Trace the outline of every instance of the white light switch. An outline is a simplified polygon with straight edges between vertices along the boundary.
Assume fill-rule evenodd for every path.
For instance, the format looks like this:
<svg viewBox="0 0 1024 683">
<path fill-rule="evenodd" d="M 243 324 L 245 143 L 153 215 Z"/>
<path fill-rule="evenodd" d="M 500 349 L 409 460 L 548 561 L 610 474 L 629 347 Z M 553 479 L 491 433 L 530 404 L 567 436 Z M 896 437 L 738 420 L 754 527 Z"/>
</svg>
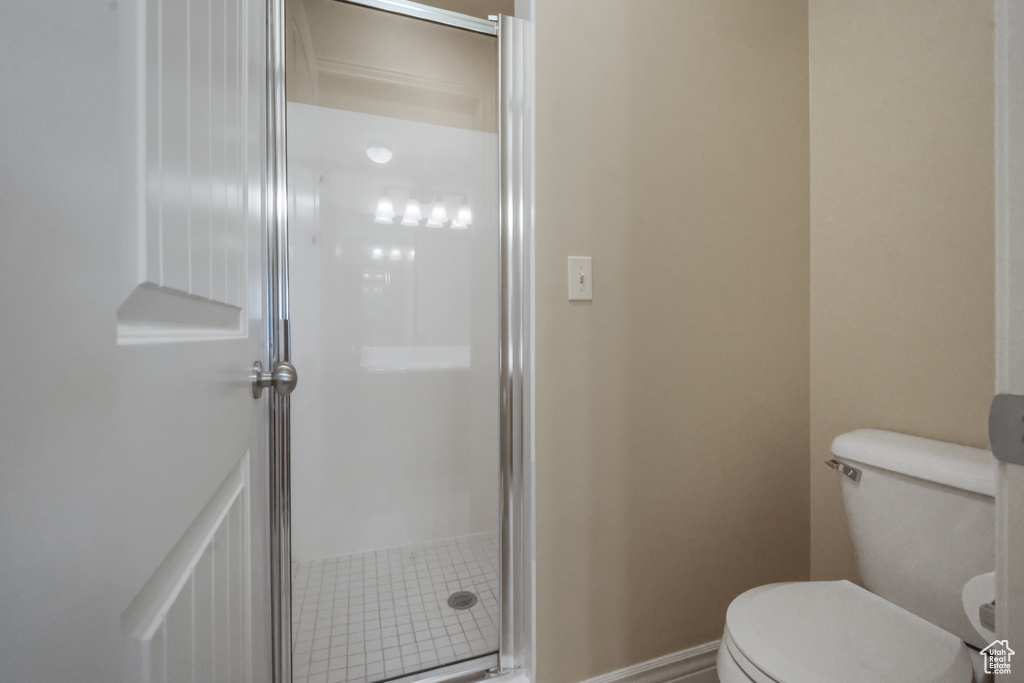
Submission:
<svg viewBox="0 0 1024 683">
<path fill-rule="evenodd" d="M 588 301 L 593 299 L 592 288 L 592 257 L 569 256 L 568 262 L 569 301 L 584 300 Z"/>
</svg>

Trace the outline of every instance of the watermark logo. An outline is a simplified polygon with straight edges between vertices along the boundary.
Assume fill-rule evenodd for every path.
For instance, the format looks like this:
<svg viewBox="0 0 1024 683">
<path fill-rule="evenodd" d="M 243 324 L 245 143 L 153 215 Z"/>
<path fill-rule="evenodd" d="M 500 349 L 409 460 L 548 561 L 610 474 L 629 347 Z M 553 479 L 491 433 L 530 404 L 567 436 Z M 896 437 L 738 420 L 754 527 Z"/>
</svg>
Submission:
<svg viewBox="0 0 1024 683">
<path fill-rule="evenodd" d="M 984 672 L 994 674 L 1011 674 L 1011 658 L 1015 653 L 1009 646 L 1008 641 L 1004 639 L 994 641 L 981 651 L 985 659 L 985 665 Z"/>
</svg>

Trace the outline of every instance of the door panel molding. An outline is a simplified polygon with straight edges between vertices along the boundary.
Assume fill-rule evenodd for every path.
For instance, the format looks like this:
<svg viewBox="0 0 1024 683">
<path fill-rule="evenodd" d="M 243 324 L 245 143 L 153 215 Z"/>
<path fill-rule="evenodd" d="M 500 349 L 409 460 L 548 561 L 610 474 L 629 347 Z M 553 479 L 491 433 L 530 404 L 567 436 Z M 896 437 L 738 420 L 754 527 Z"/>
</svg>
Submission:
<svg viewBox="0 0 1024 683">
<path fill-rule="evenodd" d="M 118 311 L 118 343 L 127 344 L 247 337 L 246 286 L 247 225 L 251 214 L 248 175 L 250 171 L 249 96 L 263 85 L 248 66 L 250 21 L 248 0 L 136 0 L 123 3 L 124 20 L 119 27 L 119 127 L 120 131 L 122 304 Z"/>
<path fill-rule="evenodd" d="M 238 462 L 174 547 L 121 616 L 122 628 L 128 641 L 129 680 L 144 683 L 161 683 L 181 679 L 177 674 L 183 667 L 195 672 L 196 680 L 213 681 L 251 680 L 251 611 L 249 601 L 251 568 L 250 527 L 250 455 L 248 451 Z"/>
</svg>

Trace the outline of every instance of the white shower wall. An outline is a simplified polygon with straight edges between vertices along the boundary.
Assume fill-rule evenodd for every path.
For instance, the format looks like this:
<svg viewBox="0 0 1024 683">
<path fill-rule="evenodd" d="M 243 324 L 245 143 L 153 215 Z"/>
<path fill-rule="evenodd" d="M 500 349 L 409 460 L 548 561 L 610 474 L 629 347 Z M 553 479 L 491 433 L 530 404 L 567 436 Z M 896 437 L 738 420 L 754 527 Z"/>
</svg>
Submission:
<svg viewBox="0 0 1024 683">
<path fill-rule="evenodd" d="M 292 399 L 292 558 L 299 562 L 497 530 L 498 523 L 498 350 L 499 334 L 497 138 L 492 134 L 293 103 L 288 105 L 289 151 L 292 354 L 302 376 Z M 443 201 L 452 219 L 463 202 L 471 206 L 473 221 L 466 231 L 423 226 L 432 200 Z M 416 227 L 401 226 L 401 215 L 410 196 L 423 202 L 424 220 Z M 399 216 L 391 224 L 373 222 L 378 197 L 389 195 Z M 375 164 L 365 154 L 369 146 L 384 146 L 395 154 L 388 164 Z"/>
</svg>

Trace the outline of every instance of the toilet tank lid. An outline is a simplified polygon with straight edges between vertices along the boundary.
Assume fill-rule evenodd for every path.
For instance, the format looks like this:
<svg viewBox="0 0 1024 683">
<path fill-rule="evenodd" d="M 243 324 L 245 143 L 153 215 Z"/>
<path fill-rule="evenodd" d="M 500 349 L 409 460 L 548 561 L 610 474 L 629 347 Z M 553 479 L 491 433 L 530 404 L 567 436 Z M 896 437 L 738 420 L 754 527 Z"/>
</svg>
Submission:
<svg viewBox="0 0 1024 683">
<path fill-rule="evenodd" d="M 832 443 L 832 453 L 840 459 L 871 466 L 980 494 L 994 497 L 997 473 L 997 462 L 991 451 L 877 429 L 859 429 L 837 436 Z"/>
</svg>

